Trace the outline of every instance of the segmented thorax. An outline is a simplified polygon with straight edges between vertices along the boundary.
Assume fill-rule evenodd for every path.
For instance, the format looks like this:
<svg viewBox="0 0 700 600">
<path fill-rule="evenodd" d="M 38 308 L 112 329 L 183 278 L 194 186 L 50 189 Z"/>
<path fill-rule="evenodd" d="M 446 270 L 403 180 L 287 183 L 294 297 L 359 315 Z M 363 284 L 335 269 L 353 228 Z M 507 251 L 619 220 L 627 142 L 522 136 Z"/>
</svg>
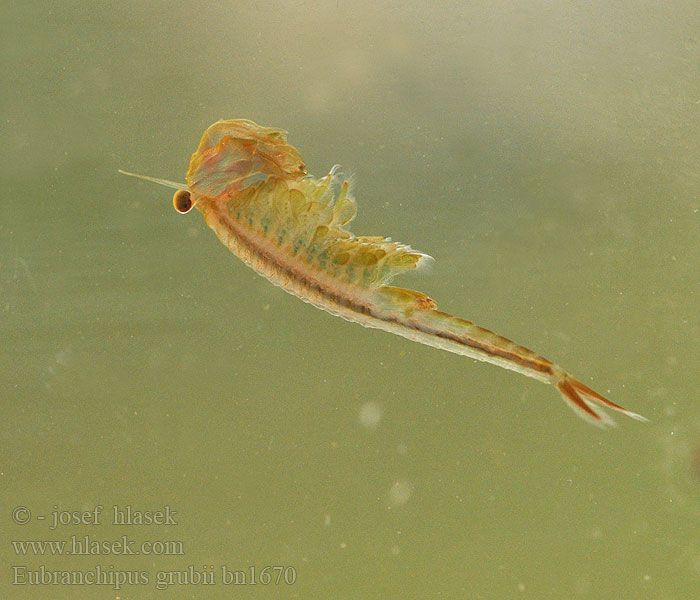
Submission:
<svg viewBox="0 0 700 600">
<path fill-rule="evenodd" d="M 382 286 L 397 274 L 415 268 L 427 256 L 381 236 L 356 236 L 346 228 L 355 215 L 356 205 L 349 189 L 349 183 L 335 168 L 325 177 L 317 179 L 307 174 L 299 153 L 287 143 L 284 131 L 260 127 L 249 121 L 235 120 L 216 123 L 205 132 L 197 152 L 193 154 L 187 178 L 189 188 L 201 197 L 223 199 L 229 218 L 252 235 L 273 245 L 301 264 L 320 271 L 338 280 L 368 288 Z"/>
</svg>

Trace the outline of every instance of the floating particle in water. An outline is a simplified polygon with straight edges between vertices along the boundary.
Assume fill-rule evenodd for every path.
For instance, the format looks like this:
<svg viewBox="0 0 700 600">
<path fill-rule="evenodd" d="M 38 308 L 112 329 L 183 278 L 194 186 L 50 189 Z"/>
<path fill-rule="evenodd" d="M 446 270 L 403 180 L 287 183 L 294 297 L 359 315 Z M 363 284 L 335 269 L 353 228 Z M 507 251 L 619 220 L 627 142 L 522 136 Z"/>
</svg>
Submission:
<svg viewBox="0 0 700 600">
<path fill-rule="evenodd" d="M 53 383 L 65 370 L 69 368 L 73 361 L 73 350 L 71 345 L 68 345 L 53 356 L 44 370 L 42 374 L 44 381 L 44 387 L 48 390 L 53 390 Z"/>
<path fill-rule="evenodd" d="M 656 466 L 660 472 L 663 485 L 662 493 L 669 508 L 675 512 L 684 511 L 695 518 L 700 518 L 700 488 L 697 483 L 700 478 L 700 428 L 690 420 L 684 419 L 659 428 L 659 434 L 658 438 L 661 446 L 661 460 Z"/>
<path fill-rule="evenodd" d="M 700 440 L 696 440 L 690 451 L 689 462 L 690 472 L 693 479 L 700 481 Z"/>
<path fill-rule="evenodd" d="M 700 517 L 700 422 L 694 414 L 688 414 L 689 408 L 677 411 L 672 404 L 663 411 L 671 418 L 655 427 L 660 449 L 660 461 L 655 465 L 659 476 L 659 493 L 661 502 L 669 513 L 668 517 L 687 533 L 664 540 L 670 561 L 696 575 L 700 575 L 700 543 L 695 535 L 684 525 L 690 520 L 695 523 Z"/>
<path fill-rule="evenodd" d="M 367 402 L 360 408 L 359 415 L 359 420 L 362 426 L 371 430 L 376 428 L 379 424 L 383 415 L 383 410 L 376 402 Z"/>
<path fill-rule="evenodd" d="M 391 487 L 388 494 L 389 504 L 390 507 L 397 507 L 406 504 L 412 495 L 413 491 L 413 486 L 408 482 L 404 480 L 397 480 Z"/>
</svg>

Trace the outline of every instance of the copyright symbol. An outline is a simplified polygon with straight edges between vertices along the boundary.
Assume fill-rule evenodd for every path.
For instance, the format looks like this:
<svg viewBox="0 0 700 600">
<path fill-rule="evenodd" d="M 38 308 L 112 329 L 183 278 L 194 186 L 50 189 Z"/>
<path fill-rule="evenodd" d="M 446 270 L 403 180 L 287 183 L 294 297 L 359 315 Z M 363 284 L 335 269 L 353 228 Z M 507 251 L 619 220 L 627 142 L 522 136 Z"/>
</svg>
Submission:
<svg viewBox="0 0 700 600">
<path fill-rule="evenodd" d="M 17 524 L 23 525 L 30 521 L 31 517 L 31 511 L 27 508 L 23 506 L 19 506 L 14 509 L 12 513 L 12 517 L 13 521 Z"/>
</svg>

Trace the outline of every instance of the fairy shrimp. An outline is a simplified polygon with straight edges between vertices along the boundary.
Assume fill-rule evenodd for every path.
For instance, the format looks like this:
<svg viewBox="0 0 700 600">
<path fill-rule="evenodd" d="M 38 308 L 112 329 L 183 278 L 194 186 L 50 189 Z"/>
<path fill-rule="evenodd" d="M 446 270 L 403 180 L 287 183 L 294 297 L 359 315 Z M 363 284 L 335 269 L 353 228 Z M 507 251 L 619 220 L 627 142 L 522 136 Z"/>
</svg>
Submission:
<svg viewBox="0 0 700 600">
<path fill-rule="evenodd" d="M 356 236 L 347 227 L 357 211 L 347 178 L 343 178 L 336 165 L 324 178 L 310 176 L 299 152 L 288 144 L 285 131 L 260 126 L 249 120 L 237 119 L 215 122 L 205 132 L 190 162 L 185 184 L 121 171 L 125 174 L 175 188 L 173 203 L 176 210 L 183 215 L 196 207 L 222 242 L 246 264 L 275 285 L 320 309 L 367 327 L 381 329 L 414 341 L 503 367 L 556 387 L 564 400 L 581 418 L 598 425 L 613 425 L 613 420 L 601 407 L 608 408 L 638 420 L 647 419 L 610 401 L 573 377 L 561 367 L 530 350 L 471 322 L 438 310 L 436 302 L 423 293 L 388 285 L 395 276 L 415 269 L 430 260 L 429 256 L 383 236 Z"/>
</svg>

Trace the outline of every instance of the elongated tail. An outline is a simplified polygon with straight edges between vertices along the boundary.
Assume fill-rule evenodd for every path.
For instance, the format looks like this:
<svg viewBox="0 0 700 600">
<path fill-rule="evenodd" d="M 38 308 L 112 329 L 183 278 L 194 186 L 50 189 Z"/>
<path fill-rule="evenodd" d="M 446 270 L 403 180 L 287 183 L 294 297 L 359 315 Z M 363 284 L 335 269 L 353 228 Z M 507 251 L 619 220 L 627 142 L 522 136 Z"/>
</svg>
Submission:
<svg viewBox="0 0 700 600">
<path fill-rule="evenodd" d="M 589 422 L 599 426 L 612 426 L 616 423 L 606 412 L 598 409 L 601 406 L 614 410 L 636 420 L 647 422 L 646 418 L 612 402 L 568 374 L 563 374 L 556 385 L 565 401 L 574 411 L 580 417 Z"/>
<path fill-rule="evenodd" d="M 381 320 L 381 324 L 375 325 L 421 343 L 494 364 L 549 384 L 555 385 L 565 401 L 577 415 L 590 423 L 600 426 L 613 426 L 615 421 L 601 407 L 620 412 L 632 418 L 642 421 L 648 420 L 610 401 L 570 375 L 558 365 L 504 337 L 468 321 L 438 310 L 436 302 L 419 292 L 393 287 L 381 287 L 374 294 L 375 303 L 373 310 Z"/>
</svg>

